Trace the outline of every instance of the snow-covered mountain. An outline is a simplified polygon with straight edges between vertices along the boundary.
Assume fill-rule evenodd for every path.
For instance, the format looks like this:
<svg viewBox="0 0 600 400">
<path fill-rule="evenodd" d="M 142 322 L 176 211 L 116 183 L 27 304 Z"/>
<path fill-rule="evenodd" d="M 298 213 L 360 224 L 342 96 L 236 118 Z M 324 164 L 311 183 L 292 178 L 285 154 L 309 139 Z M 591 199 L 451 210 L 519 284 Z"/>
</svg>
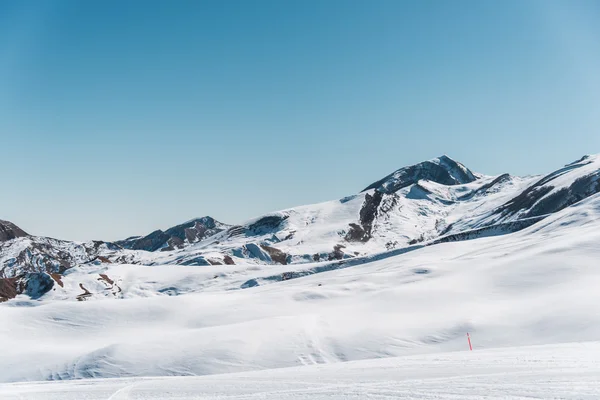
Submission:
<svg viewBox="0 0 600 400">
<path fill-rule="evenodd" d="M 414 165 L 402 168 L 378 181 L 368 186 L 364 191 L 375 189 L 380 192 L 389 194 L 394 193 L 403 188 L 417 183 L 422 180 L 427 180 L 448 186 L 469 183 L 477 179 L 476 175 L 462 164 L 452 159 L 446 155 Z"/>
<path fill-rule="evenodd" d="M 546 175 L 529 177 L 481 175 L 444 156 L 399 170 L 360 192 L 342 199 L 269 213 L 237 226 L 226 225 L 206 216 L 174 227 L 112 243 L 99 241 L 81 243 L 34 236 L 8 222 L 1 222 L 0 261 L 0 323 L 0 341 L 3 345 L 0 382 L 93 378 L 215 374 L 417 355 L 419 361 L 427 359 L 426 354 L 465 350 L 467 332 L 471 333 L 477 349 L 594 341 L 600 340 L 599 270 L 596 266 L 600 251 L 600 156 L 587 156 Z M 20 392 L 18 387 L 0 385 L 0 394 Z M 519 354 L 534 354 L 527 350 L 514 350 Z M 402 365 L 407 358 L 389 362 Z"/>
<path fill-rule="evenodd" d="M 11 222 L 0 221 L 0 301 L 26 292 L 35 299 L 54 286 L 63 284 L 60 277 L 73 267 L 90 264 L 192 265 L 251 264 L 300 264 L 365 258 L 391 251 L 402 251 L 417 246 L 509 233 L 523 229 L 600 191 L 600 156 L 586 156 L 544 176 L 520 177 L 508 175 L 490 176 L 474 173 L 462 164 L 446 156 L 402 168 L 375 182 L 359 193 L 337 200 L 279 211 L 253 219 L 239 226 L 226 225 L 210 217 L 198 218 L 165 230 L 157 230 L 145 236 L 135 236 L 112 243 L 100 241 L 79 243 L 29 235 Z"/>
<path fill-rule="evenodd" d="M 512 234 L 396 250 L 362 258 L 291 265 L 250 264 L 205 266 L 88 264 L 71 268 L 61 277 L 63 287 L 55 287 L 36 301 L 22 295 L 0 305 L 0 343 L 4 343 L 0 382 L 16 381 L 216 374 L 408 356 L 436 353 L 430 357 L 437 359 L 445 352 L 468 351 L 466 333 L 470 332 L 476 351 L 473 360 L 478 360 L 480 349 L 498 348 L 499 360 L 507 355 L 501 348 L 574 342 L 573 351 L 600 339 L 599 270 L 596 263 L 600 254 L 600 194 L 596 194 L 545 218 L 536 224 Z M 573 365 L 581 365 L 581 360 L 573 355 Z M 597 353 L 589 363 L 598 364 Z M 527 364 L 529 373 L 537 363 Z M 533 357 L 527 350 L 520 357 Z M 552 363 L 560 362 L 553 353 Z"/>
</svg>

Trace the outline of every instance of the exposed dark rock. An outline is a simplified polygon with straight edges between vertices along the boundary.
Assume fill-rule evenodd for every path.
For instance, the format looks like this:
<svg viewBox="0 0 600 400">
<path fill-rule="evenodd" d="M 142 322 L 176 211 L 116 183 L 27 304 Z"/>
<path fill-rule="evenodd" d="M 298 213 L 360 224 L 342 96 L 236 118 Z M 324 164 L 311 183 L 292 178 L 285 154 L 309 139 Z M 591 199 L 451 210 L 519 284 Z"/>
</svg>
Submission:
<svg viewBox="0 0 600 400">
<path fill-rule="evenodd" d="M 225 226 L 211 217 L 208 216 L 196 219 L 169 229 L 165 233 L 172 238 L 178 238 L 182 242 L 187 239 L 188 243 L 193 243 L 204 239 L 207 237 L 211 236 L 224 230 Z"/>
<path fill-rule="evenodd" d="M 64 287 L 64 283 L 62 281 L 62 277 L 60 274 L 52 273 L 53 274 L 49 274 L 54 280 L 61 288 Z"/>
<path fill-rule="evenodd" d="M 282 241 L 291 240 L 294 236 L 296 232 L 294 231 L 290 232 L 289 234 L 284 237 Z"/>
<path fill-rule="evenodd" d="M 112 263 L 107 257 L 103 256 L 94 256 L 96 257 L 92 257 L 89 261 L 83 263 L 86 264 L 90 264 L 99 265 L 103 263 Z"/>
<path fill-rule="evenodd" d="M 2 242 L 21 237 L 29 236 L 27 233 L 14 224 L 8 221 L 0 220 L 0 242 Z"/>
<path fill-rule="evenodd" d="M 154 251 L 159 249 L 169 240 L 169 236 L 165 234 L 162 230 L 157 230 L 144 237 L 139 237 L 134 239 L 130 242 L 122 241 L 116 243 L 127 249 L 138 250 Z"/>
<path fill-rule="evenodd" d="M 473 173 L 463 165 L 453 160 L 446 156 L 442 156 L 438 158 L 430 161 L 425 161 L 415 165 L 402 168 L 365 188 L 363 191 L 374 189 L 379 192 L 390 194 L 416 183 L 420 180 L 428 180 L 447 185 L 465 184 L 473 181 L 477 179 Z"/>
<path fill-rule="evenodd" d="M 17 296 L 18 292 L 17 283 L 17 278 L 5 278 L 0 280 L 0 302 L 4 302 Z"/>
<path fill-rule="evenodd" d="M 179 263 L 179 265 L 194 266 L 207 266 L 211 264 L 202 256 L 198 256 L 191 259 L 185 260 Z"/>
<path fill-rule="evenodd" d="M 381 203 L 383 196 L 382 192 L 376 192 L 372 195 L 368 194 L 365 195 L 365 200 L 359 214 L 361 224 L 364 230 L 370 235 L 372 226 L 376 216 L 378 207 Z"/>
<path fill-rule="evenodd" d="M 122 247 L 114 243 L 95 240 L 91 242 L 91 245 L 87 244 L 85 246 L 86 253 L 91 256 L 95 256 L 100 250 L 101 252 L 101 248 L 106 248 L 104 249 L 109 250 L 116 251 L 122 249 Z"/>
<path fill-rule="evenodd" d="M 396 241 L 390 241 L 388 242 L 387 242 L 385 246 L 386 246 L 386 250 L 391 250 L 397 247 L 399 243 Z"/>
<path fill-rule="evenodd" d="M 370 235 L 359 225 L 354 223 L 350 223 L 350 228 L 345 236 L 345 240 L 351 242 L 365 242 L 370 239 Z"/>
<path fill-rule="evenodd" d="M 48 274 L 44 273 L 28 273 L 20 280 L 21 285 L 24 285 L 24 293 L 33 299 L 38 299 L 44 294 L 51 290 L 55 282 Z"/>
<path fill-rule="evenodd" d="M 79 301 L 86 301 L 87 299 L 88 298 L 92 296 L 92 293 L 91 293 L 84 287 L 82 283 L 80 283 L 79 286 L 82 291 L 83 289 L 83 293 L 80 294 L 75 298 Z"/>
<path fill-rule="evenodd" d="M 563 174 L 569 170 L 578 167 L 575 165 L 570 165 L 560 170 L 547 176 L 538 181 L 511 200 L 498 208 L 496 213 L 505 216 L 519 213 L 520 218 L 530 218 L 545 215 L 559 211 L 592 195 L 600 192 L 600 169 L 588 175 L 581 177 L 573 182 L 570 186 L 562 188 L 551 193 L 554 189 L 550 182 L 557 177 Z"/>
<path fill-rule="evenodd" d="M 169 238 L 167 242 L 167 246 L 160 249 L 162 251 L 171 251 L 176 249 L 180 249 L 184 247 L 184 242 L 181 238 L 174 236 Z"/>
<path fill-rule="evenodd" d="M 235 263 L 233 259 L 228 255 L 225 255 L 223 259 L 224 263 L 227 265 L 235 265 Z"/>
<path fill-rule="evenodd" d="M 287 259 L 288 255 L 284 252 L 276 248 L 265 245 L 261 245 L 262 249 L 266 251 L 269 255 L 273 261 L 277 262 L 283 265 L 287 265 Z"/>
<path fill-rule="evenodd" d="M 115 242 L 120 246 L 127 249 L 137 250 L 154 251 L 161 250 L 168 251 L 184 247 L 185 243 L 191 244 L 203 240 L 208 237 L 212 236 L 228 228 L 228 226 L 223 224 L 208 216 L 195 219 L 168 229 L 167 231 L 157 230 L 143 237 L 131 237 L 127 239 Z"/>
<path fill-rule="evenodd" d="M 34 299 L 39 299 L 44 294 L 51 290 L 54 285 L 55 281 L 51 276 L 45 273 L 26 273 L 17 277 L 0 279 L 0 302 L 6 301 L 15 297 L 20 294 L 25 294 Z"/>
<path fill-rule="evenodd" d="M 421 242 L 425 241 L 425 237 L 424 234 L 420 234 L 419 237 L 415 238 L 414 238 L 407 243 L 410 245 L 414 245 Z"/>
<path fill-rule="evenodd" d="M 104 281 L 105 282 L 109 285 L 113 286 L 114 284 L 114 282 L 108 275 L 104 274 L 99 274 L 99 276 L 98 280 Z"/>
<path fill-rule="evenodd" d="M 279 228 L 284 221 L 288 219 L 289 215 L 270 215 L 261 218 L 255 222 L 247 226 L 244 233 L 248 236 L 256 236 L 271 233 Z"/>
<path fill-rule="evenodd" d="M 335 245 L 332 253 L 330 253 L 328 259 L 329 261 L 334 260 L 339 260 L 343 259 L 345 254 L 342 250 L 342 249 L 346 247 L 340 244 L 336 244 L 338 245 Z"/>
<path fill-rule="evenodd" d="M 365 195 L 365 199 L 359 213 L 359 219 L 360 225 L 353 223 L 350 224 L 350 228 L 345 236 L 345 240 L 350 241 L 354 241 L 367 242 L 371 237 L 373 223 L 377 214 L 378 208 L 382 201 L 383 193 L 375 191 L 372 195 L 368 193 Z"/>
</svg>

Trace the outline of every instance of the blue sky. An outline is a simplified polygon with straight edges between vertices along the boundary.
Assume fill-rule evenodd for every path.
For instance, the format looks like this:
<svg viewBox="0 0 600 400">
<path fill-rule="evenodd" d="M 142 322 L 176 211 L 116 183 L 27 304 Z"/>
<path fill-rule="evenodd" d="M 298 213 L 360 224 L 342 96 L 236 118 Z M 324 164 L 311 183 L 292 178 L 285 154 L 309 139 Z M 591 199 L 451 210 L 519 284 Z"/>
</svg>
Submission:
<svg viewBox="0 0 600 400">
<path fill-rule="evenodd" d="M 8 1 L 0 2 L 0 143 L 4 192 L 0 199 L 0 219 L 9 219 L 32 233 L 74 240 L 102 239 L 111 240 L 171 226 L 197 216 L 210 215 L 232 224 L 269 211 L 342 197 L 356 192 L 399 167 L 447 153 L 477 172 L 527 174 L 548 172 L 585 154 L 600 152 L 600 1 L 354 1 L 350 0 L 294 1 Z"/>
</svg>

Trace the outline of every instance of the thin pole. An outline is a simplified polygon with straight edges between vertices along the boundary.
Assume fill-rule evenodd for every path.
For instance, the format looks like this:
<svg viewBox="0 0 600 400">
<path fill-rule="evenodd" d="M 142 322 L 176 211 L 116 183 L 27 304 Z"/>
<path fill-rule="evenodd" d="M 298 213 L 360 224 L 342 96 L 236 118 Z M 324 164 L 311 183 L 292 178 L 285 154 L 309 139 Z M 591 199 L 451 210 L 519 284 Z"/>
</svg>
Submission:
<svg viewBox="0 0 600 400">
<path fill-rule="evenodd" d="M 467 333 L 468 342 L 470 351 L 472 351 L 473 350 L 470 337 L 469 333 Z"/>
</svg>

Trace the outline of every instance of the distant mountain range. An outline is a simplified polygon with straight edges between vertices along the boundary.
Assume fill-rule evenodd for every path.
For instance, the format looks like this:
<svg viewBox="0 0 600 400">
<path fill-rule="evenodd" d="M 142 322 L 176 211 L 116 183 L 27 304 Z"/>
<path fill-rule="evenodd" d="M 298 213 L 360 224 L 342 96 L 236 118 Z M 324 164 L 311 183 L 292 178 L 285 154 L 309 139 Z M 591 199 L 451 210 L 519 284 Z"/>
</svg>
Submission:
<svg viewBox="0 0 600 400">
<path fill-rule="evenodd" d="M 0 302 L 24 293 L 35 299 L 43 295 L 55 285 L 60 285 L 63 274 L 75 266 L 106 263 L 152 265 L 285 264 L 324 262 L 354 259 L 416 246 L 510 233 L 529 226 L 600 191 L 600 155 L 584 157 L 544 176 L 517 177 L 507 174 L 488 176 L 473 172 L 462 164 L 445 156 L 402 168 L 373 183 L 360 192 L 338 200 L 274 212 L 251 220 L 241 225 L 228 225 L 208 216 L 191 220 L 171 228 L 112 242 L 100 241 L 74 242 L 31 235 L 12 223 L 0 220 Z"/>
</svg>

